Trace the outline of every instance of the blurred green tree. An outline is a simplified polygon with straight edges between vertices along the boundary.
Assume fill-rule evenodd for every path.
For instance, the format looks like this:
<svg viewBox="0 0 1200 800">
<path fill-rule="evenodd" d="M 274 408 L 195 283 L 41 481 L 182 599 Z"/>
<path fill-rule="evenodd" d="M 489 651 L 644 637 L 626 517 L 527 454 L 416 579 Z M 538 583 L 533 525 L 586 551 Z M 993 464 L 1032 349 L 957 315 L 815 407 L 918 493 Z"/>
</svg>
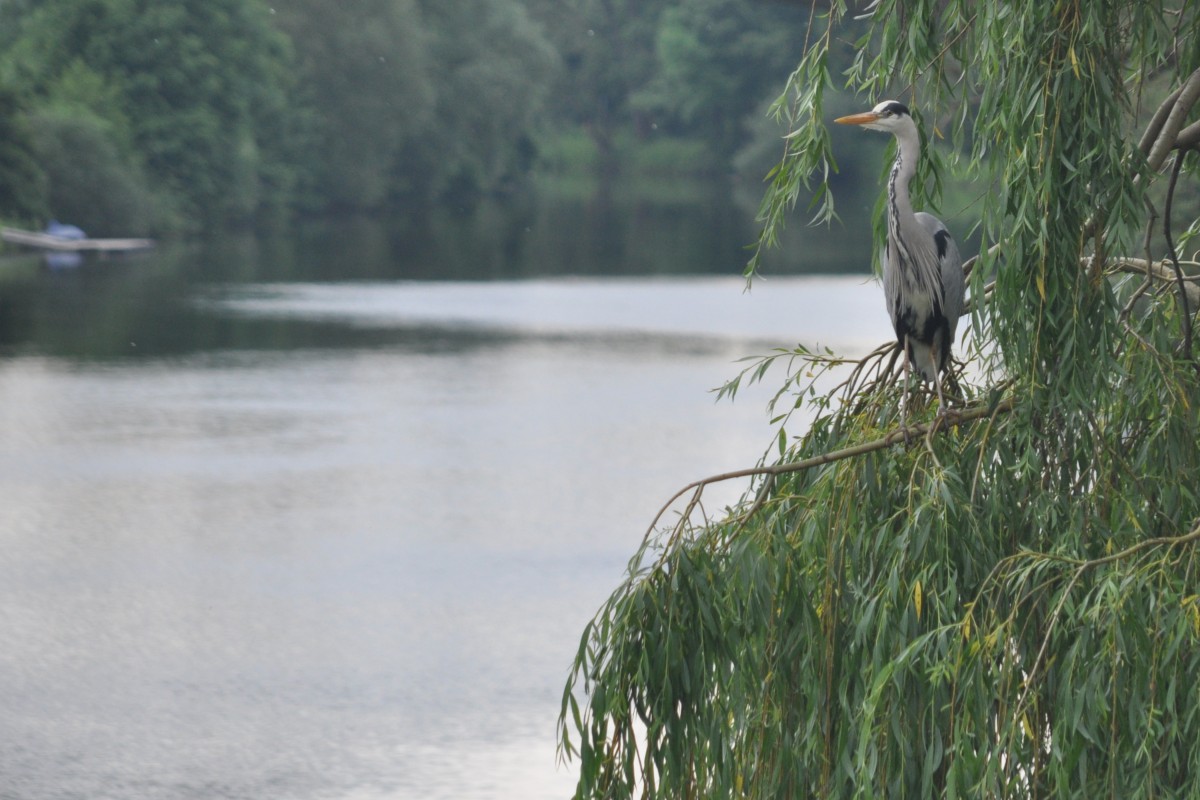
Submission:
<svg viewBox="0 0 1200 800">
<path fill-rule="evenodd" d="M 437 93 L 434 114 L 425 136 L 406 155 L 405 172 L 423 177 L 432 194 L 462 201 L 484 192 L 502 189 L 530 170 L 535 153 L 534 134 L 544 120 L 546 98 L 558 65 L 557 53 L 520 3 L 510 0 L 460 0 L 454 3 L 418 0 L 429 34 L 430 67 Z"/>
<path fill-rule="evenodd" d="M 532 10 L 545 24 L 562 60 L 562 66 L 553 85 L 553 116 L 556 122 L 584 126 L 595 143 L 602 171 L 617 170 L 617 142 L 620 131 L 632 129 L 640 136 L 648 133 L 651 120 L 635 111 L 631 103 L 633 95 L 651 83 L 658 67 L 654 45 L 662 12 L 671 5 L 670 0 L 580 0 L 570 3 L 556 3 L 552 0 L 531 0 Z"/>
<path fill-rule="evenodd" d="M 33 134 L 37 161 L 47 178 L 48 211 L 55 216 L 79 225 L 92 235 L 143 235 L 156 228 L 160 204 L 171 205 L 171 197 L 161 197 L 149 181 L 132 141 L 132 128 L 122 112 L 118 88 L 78 60 L 67 65 L 47 88 L 37 108 L 25 114 L 26 125 Z"/>
<path fill-rule="evenodd" d="M 77 225 L 93 236 L 138 236 L 150 233 L 156 223 L 155 196 L 139 166 L 127 158 L 118 148 L 107 121 L 91 115 L 63 112 L 49 107 L 29 115 L 29 126 L 36 136 L 35 153 L 48 178 L 48 206 L 53 215 Z"/>
<path fill-rule="evenodd" d="M 716 159 L 724 164 L 745 141 L 747 115 L 759 108 L 792 68 L 801 54 L 803 17 L 796 8 L 775 3 L 748 3 L 743 0 L 681 0 L 663 12 L 656 36 L 657 71 L 654 80 L 632 98 L 633 107 L 660 119 L 662 127 L 699 136 L 708 142 Z"/>
<path fill-rule="evenodd" d="M 278 24 L 294 42 L 310 127 L 308 159 L 312 167 L 305 190 L 306 207 L 366 209 L 377 208 L 405 187 L 405 152 L 419 148 L 418 141 L 431 131 L 436 85 L 428 52 L 428 35 L 415 0 L 352 0 L 335 4 L 323 0 L 296 0 L 278 7 Z"/>
<path fill-rule="evenodd" d="M 0 5 L 0 22 L 6 30 L 2 66 L 9 80 L 29 88 L 35 107 L 42 101 L 64 110 L 63 95 L 87 105 L 94 116 L 110 124 L 92 130 L 112 138 L 113 151 L 137 156 L 177 224 L 247 218 L 263 206 L 288 203 L 294 186 L 294 133 L 291 56 L 288 40 L 272 27 L 270 9 L 258 0 L 185 0 L 161 4 L 146 0 L 49 0 L 45 3 Z M 80 92 L 72 75 L 99 75 L 94 94 Z"/>
<path fill-rule="evenodd" d="M 23 106 L 16 91 L 0 83 L 0 215 L 23 222 L 43 219 L 47 211 L 47 179 L 37 160 L 34 136 L 26 122 Z"/>
</svg>

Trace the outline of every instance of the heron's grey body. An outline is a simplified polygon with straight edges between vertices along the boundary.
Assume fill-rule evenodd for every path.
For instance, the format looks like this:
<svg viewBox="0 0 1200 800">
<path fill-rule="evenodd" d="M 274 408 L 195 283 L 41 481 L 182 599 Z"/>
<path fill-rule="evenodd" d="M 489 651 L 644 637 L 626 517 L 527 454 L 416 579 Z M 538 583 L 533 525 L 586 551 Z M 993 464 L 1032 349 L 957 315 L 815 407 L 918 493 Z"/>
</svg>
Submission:
<svg viewBox="0 0 1200 800">
<path fill-rule="evenodd" d="M 920 145 L 917 129 L 906 107 L 894 101 L 884 101 L 868 113 L 841 118 L 837 121 L 892 133 L 898 142 L 897 155 L 888 181 L 887 214 L 888 237 L 884 265 L 884 290 L 888 310 L 898 341 L 905 351 L 905 364 L 914 367 L 924 380 L 935 384 L 941 406 L 945 408 L 940 376 L 949 363 L 951 348 L 965 300 L 965 282 L 961 257 L 952 237 L 944 224 L 930 214 L 913 211 L 909 193 L 909 184 L 915 172 Z"/>
</svg>

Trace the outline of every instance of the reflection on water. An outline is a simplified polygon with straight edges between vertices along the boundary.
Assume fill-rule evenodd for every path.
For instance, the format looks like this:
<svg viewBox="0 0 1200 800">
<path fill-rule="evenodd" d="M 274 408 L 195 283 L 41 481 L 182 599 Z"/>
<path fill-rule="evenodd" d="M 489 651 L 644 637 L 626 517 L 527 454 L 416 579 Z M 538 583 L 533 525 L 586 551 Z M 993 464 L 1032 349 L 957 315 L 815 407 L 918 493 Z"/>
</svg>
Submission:
<svg viewBox="0 0 1200 800">
<path fill-rule="evenodd" d="M 229 285 L 289 283 L 522 280 L 573 277 L 723 276 L 736 281 L 750 254 L 744 247 L 756 237 L 753 201 L 736 201 L 727 186 L 702 184 L 677 187 L 665 182 L 654 195 L 622 183 L 597 191 L 572 193 L 560 187 L 484 203 L 471 214 L 453 209 L 431 209 L 387 219 L 354 217 L 308 220 L 272 235 L 231 233 L 200 244 L 164 244 L 154 251 L 109 259 L 88 258 L 82 269 L 47 271 L 37 256 L 0 256 L 0 353 L 29 352 L 78 359 L 136 359 L 186 355 L 217 350 L 370 345 L 394 338 L 357 327 L 298 324 L 288 316 L 219 318 L 194 307 L 195 291 Z M 784 244 L 767 258 L 766 286 L 783 274 L 866 274 L 871 251 L 866 220 L 848 219 L 845 226 L 826 229 L 794 224 L 783 230 Z M 710 317 L 720 325 L 720 312 Z"/>
<path fill-rule="evenodd" d="M 554 767 L 554 725 L 561 689 L 584 623 L 611 589 L 661 500 L 691 479 L 753 463 L 772 439 L 759 391 L 716 406 L 707 391 L 733 375 L 737 357 L 801 341 L 861 349 L 888 335 L 876 287 L 859 279 L 773 279 L 744 294 L 738 278 L 396 282 L 394 260 L 359 264 L 354 283 L 324 284 L 262 245 L 221 262 L 210 249 L 94 264 L 66 276 L 11 262 L 0 284 L 0 722 L 0 796 L 19 798 L 550 798 L 570 795 L 572 771 Z M 710 497 L 710 508 L 735 499 L 739 486 Z"/>
<path fill-rule="evenodd" d="M 195 796 L 215 782 L 222 795 L 318 797 L 363 789 L 393 797 L 562 797 L 570 780 L 553 766 L 553 720 L 561 684 L 582 624 L 614 583 L 653 507 L 685 478 L 755 459 L 764 440 L 760 409 L 714 406 L 704 392 L 719 380 L 733 351 L 665 346 L 612 352 L 608 346 L 531 340 L 442 354 L 379 350 L 207 358 L 185 363 L 81 369 L 25 358 L 0 368 L 5 430 L 19 433 L 0 448 L 5 503 L 0 508 L 0 665 L 0 756 L 22 797 L 72 790 L 84 795 Z M 497 776 L 470 771 L 503 765 Z"/>
<path fill-rule="evenodd" d="M 301 319 L 312 322 L 341 323 L 361 328 L 429 326 L 451 326 L 462 331 L 571 336 L 635 337 L 650 334 L 677 338 L 755 341 L 771 347 L 793 346 L 799 333 L 807 347 L 835 340 L 841 345 L 868 349 L 889 336 L 885 318 L 880 312 L 880 298 L 866 277 L 774 278 L 748 293 L 741 278 L 688 278 L 531 280 L 518 282 L 408 282 L 341 284 L 277 284 L 240 286 L 232 293 L 213 293 L 201 304 L 254 318 Z"/>
</svg>

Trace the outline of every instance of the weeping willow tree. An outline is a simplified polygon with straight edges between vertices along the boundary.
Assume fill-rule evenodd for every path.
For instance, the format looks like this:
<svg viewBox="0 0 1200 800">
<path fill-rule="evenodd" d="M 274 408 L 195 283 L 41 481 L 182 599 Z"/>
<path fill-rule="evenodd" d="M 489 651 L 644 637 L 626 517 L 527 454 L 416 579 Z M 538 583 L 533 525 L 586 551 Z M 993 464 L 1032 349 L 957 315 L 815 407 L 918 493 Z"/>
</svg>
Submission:
<svg viewBox="0 0 1200 800">
<path fill-rule="evenodd" d="M 1200 797 L 1200 378 L 1193 329 L 1199 291 L 1185 241 L 1196 232 L 1200 131 L 1200 3 L 1097 0 L 877 0 L 860 9 L 835 0 L 814 4 L 803 57 L 775 108 L 794 131 L 765 191 L 761 247 L 767 247 L 797 200 L 813 200 L 818 219 L 834 215 L 825 179 L 834 167 L 824 104 L 840 49 L 854 53 L 840 78 L 866 102 L 897 98 L 918 111 L 927 146 L 914 194 L 937 210 L 942 179 L 964 175 L 978 185 L 980 255 L 970 261 L 969 334 L 957 370 L 957 403 L 943 416 L 926 400 L 900 429 L 901 374 L 891 342 L 858 361 L 800 350 L 767 355 L 731 382 L 779 379 L 779 444 L 754 468 L 696 481 L 652 525 L 624 580 L 585 628 L 563 698 L 559 753 L 579 766 L 578 798 L 1045 797 Z M 752 482 L 743 501 L 717 520 L 700 514 L 704 487 L 733 476 Z"/>
</svg>

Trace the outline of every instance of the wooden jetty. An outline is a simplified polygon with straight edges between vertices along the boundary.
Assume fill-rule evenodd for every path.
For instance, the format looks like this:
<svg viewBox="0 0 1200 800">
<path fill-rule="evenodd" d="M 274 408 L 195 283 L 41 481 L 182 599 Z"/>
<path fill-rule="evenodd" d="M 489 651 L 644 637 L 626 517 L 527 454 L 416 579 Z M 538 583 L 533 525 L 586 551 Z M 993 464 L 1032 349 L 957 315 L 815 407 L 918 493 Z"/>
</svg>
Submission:
<svg viewBox="0 0 1200 800">
<path fill-rule="evenodd" d="M 12 228 L 0 228 L 0 238 L 10 243 L 47 250 L 65 252 L 97 251 L 104 252 L 123 252 L 150 248 L 154 246 L 154 239 L 94 239 L 90 238 L 74 239 L 46 233 L 28 231 Z"/>
</svg>

